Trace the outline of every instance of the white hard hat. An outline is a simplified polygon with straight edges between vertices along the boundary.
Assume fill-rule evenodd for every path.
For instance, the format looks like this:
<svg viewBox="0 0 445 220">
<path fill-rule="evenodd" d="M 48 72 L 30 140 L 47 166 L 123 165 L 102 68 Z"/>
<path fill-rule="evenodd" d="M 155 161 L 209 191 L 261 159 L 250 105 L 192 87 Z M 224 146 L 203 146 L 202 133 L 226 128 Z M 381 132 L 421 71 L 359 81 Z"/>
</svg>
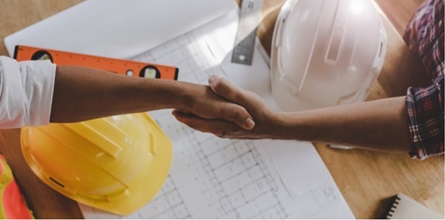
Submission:
<svg viewBox="0 0 445 220">
<path fill-rule="evenodd" d="M 378 13 L 371 0 L 287 0 L 283 6 L 277 19 L 273 35 L 271 59 L 272 75 L 272 93 L 275 100 L 282 109 L 288 111 L 304 110 L 363 101 L 371 86 L 378 76 L 383 65 L 387 42 L 386 34 Z"/>
</svg>

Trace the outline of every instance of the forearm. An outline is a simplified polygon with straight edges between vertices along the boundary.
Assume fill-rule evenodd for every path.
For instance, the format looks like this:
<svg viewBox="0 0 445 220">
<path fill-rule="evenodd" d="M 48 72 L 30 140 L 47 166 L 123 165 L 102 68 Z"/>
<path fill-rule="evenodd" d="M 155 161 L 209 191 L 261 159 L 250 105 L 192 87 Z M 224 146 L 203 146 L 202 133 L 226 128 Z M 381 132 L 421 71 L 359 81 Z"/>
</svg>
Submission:
<svg viewBox="0 0 445 220">
<path fill-rule="evenodd" d="M 346 145 L 375 150 L 407 152 L 411 150 L 411 144 L 408 127 L 407 116 L 404 97 L 396 97 L 387 99 L 334 107 L 310 111 L 289 113 L 279 113 L 278 122 L 278 128 L 274 135 L 278 138 L 293 139 L 317 142 L 321 142 Z"/>
<path fill-rule="evenodd" d="M 68 66 L 57 66 L 50 122 L 69 122 L 78 121 L 119 114 L 139 112 L 165 108 L 180 108 L 184 100 L 180 98 L 187 93 L 187 83 L 180 83 L 175 81 L 152 79 L 147 79 L 123 76 L 99 70 L 80 67 Z"/>
<path fill-rule="evenodd" d="M 243 107 L 233 103 L 228 102 L 215 94 L 211 90 L 208 86 L 184 82 L 170 80 L 150 79 L 123 76 L 104 71 L 80 67 L 68 66 L 58 66 L 56 73 L 50 122 L 74 122 L 120 114 L 143 112 L 154 110 L 173 108 L 183 112 L 188 112 L 205 119 L 214 120 L 223 120 L 246 129 L 251 129 L 254 125 L 248 112 Z"/>
<path fill-rule="evenodd" d="M 252 116 L 256 126 L 248 131 L 242 129 L 229 123 L 218 121 L 205 120 L 195 116 L 178 112 L 174 115 L 178 120 L 194 128 L 204 132 L 210 132 L 224 138 L 273 139 L 284 139 L 339 144 L 375 150 L 403 152 L 409 152 L 412 147 L 408 125 L 408 118 L 405 105 L 405 97 L 399 97 L 339 106 L 307 111 L 295 112 L 275 112 L 267 107 L 261 97 L 253 93 L 241 89 L 231 84 L 225 79 L 214 76 L 210 78 L 209 83 L 212 91 L 228 100 L 244 106 Z"/>
</svg>

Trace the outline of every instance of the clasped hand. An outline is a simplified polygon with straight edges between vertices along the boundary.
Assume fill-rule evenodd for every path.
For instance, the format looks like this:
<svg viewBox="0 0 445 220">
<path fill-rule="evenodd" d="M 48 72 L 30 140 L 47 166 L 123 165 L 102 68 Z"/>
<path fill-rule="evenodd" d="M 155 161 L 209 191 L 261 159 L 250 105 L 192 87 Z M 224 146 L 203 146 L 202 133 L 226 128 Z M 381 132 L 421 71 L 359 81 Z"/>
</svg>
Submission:
<svg viewBox="0 0 445 220">
<path fill-rule="evenodd" d="M 247 118 L 243 119 L 239 119 L 238 121 L 244 121 L 244 125 L 239 123 L 235 123 L 232 121 L 221 119 L 207 119 L 192 113 L 177 109 L 175 109 L 172 113 L 177 120 L 196 130 L 212 133 L 219 137 L 226 138 L 258 139 L 263 138 L 270 138 L 273 132 L 269 131 L 273 128 L 272 123 L 277 120 L 275 113 L 268 108 L 260 96 L 252 92 L 244 90 L 233 85 L 223 78 L 216 76 L 211 76 L 209 79 L 209 86 L 214 93 L 226 101 L 239 105 L 245 108 L 249 114 L 242 114 Z M 235 114 L 239 114 L 243 111 L 239 111 Z M 240 118 L 242 115 L 238 115 L 236 118 Z"/>
</svg>

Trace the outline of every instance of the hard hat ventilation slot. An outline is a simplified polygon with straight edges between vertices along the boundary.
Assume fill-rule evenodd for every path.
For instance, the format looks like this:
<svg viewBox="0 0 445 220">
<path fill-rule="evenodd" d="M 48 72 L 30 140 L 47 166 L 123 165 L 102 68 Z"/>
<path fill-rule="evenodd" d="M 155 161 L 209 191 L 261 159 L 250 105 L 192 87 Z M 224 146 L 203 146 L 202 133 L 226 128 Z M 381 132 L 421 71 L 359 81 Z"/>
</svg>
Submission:
<svg viewBox="0 0 445 220">
<path fill-rule="evenodd" d="M 50 180 L 58 185 L 63 188 L 65 188 L 65 186 L 51 177 L 49 177 Z"/>
</svg>

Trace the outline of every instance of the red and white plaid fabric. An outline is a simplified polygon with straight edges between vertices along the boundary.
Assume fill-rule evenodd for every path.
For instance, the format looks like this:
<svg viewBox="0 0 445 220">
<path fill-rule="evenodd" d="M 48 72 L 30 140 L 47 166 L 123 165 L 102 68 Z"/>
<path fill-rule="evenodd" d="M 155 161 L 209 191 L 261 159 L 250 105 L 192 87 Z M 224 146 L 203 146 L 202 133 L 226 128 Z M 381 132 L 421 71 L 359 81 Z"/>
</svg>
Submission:
<svg viewBox="0 0 445 220">
<path fill-rule="evenodd" d="M 445 68 L 444 59 L 444 0 L 426 0 L 420 7 L 408 25 L 404 35 L 404 39 L 409 48 L 421 59 L 427 72 L 432 80 L 432 84 L 426 88 L 408 88 L 407 93 L 406 102 L 409 119 L 409 128 L 414 149 L 410 152 L 411 158 L 424 159 L 434 155 L 439 155 L 444 153 L 444 105 L 443 101 L 444 91 L 444 72 Z"/>
</svg>

